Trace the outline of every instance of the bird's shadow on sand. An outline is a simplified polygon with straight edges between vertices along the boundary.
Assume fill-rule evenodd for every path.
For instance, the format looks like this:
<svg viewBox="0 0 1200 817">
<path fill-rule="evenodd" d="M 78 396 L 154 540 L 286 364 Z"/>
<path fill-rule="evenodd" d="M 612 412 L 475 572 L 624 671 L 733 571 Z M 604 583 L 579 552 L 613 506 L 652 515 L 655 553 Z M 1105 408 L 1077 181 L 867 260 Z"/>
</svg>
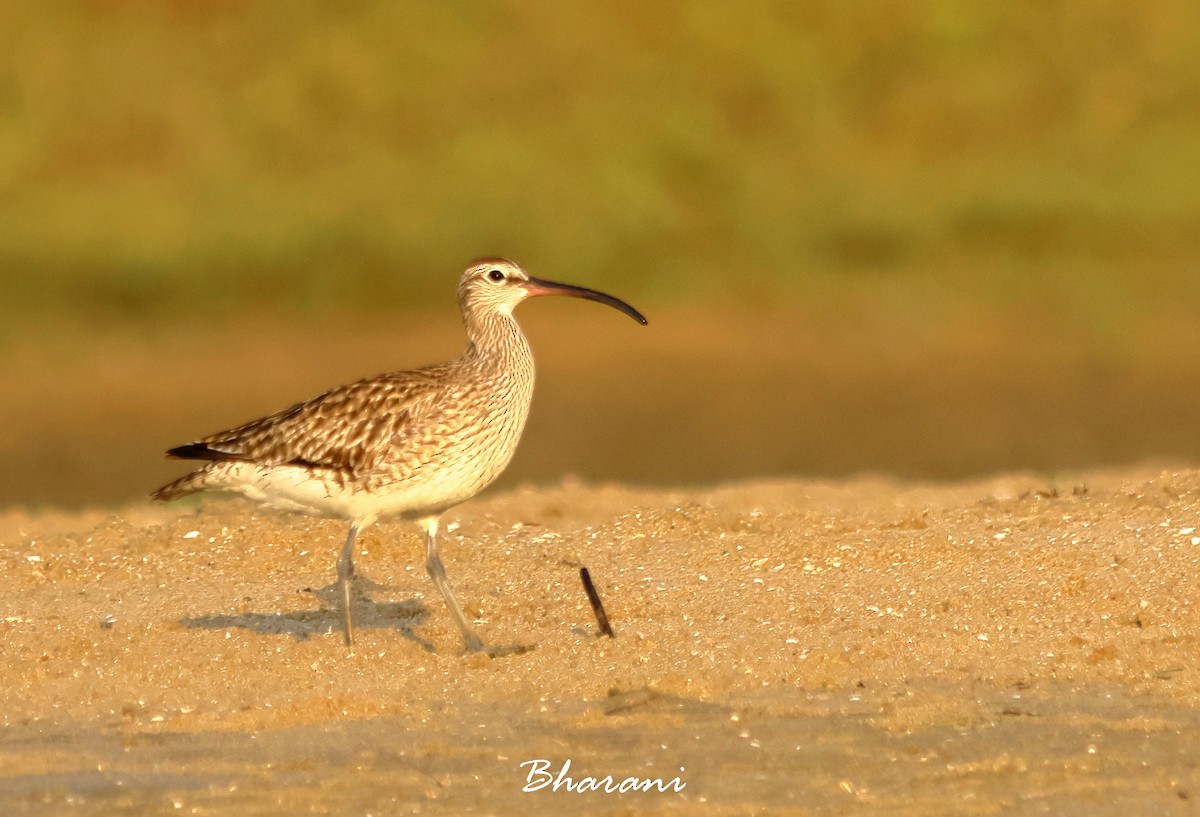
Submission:
<svg viewBox="0 0 1200 817">
<path fill-rule="evenodd" d="M 299 641 L 315 636 L 340 635 L 343 626 L 337 584 L 318 589 L 306 588 L 300 593 L 310 594 L 321 602 L 322 608 L 271 613 L 253 612 L 233 614 L 213 614 L 182 618 L 179 623 L 189 629 L 223 630 L 239 628 L 266 635 L 288 635 Z M 398 602 L 377 602 L 367 598 L 364 591 L 369 590 L 391 589 L 358 576 L 355 580 L 351 606 L 355 631 L 371 628 L 395 630 L 428 652 L 435 652 L 434 646 L 416 633 L 416 629 L 428 619 L 428 609 L 420 599 L 409 599 Z"/>
</svg>

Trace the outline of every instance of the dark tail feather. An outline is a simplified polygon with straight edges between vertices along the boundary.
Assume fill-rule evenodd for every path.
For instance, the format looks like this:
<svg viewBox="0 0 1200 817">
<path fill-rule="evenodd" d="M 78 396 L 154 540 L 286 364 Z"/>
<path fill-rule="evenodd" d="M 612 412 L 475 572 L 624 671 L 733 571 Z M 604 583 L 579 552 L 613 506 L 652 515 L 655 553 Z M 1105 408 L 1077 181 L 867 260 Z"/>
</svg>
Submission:
<svg viewBox="0 0 1200 817">
<path fill-rule="evenodd" d="M 166 453 L 168 457 L 183 459 L 218 461 L 242 460 L 245 459 L 237 454 L 212 448 L 207 444 L 202 442 L 193 442 L 170 449 Z"/>
<path fill-rule="evenodd" d="M 208 489 L 203 481 L 209 470 L 206 465 L 158 489 L 151 494 L 151 498 L 160 501 L 168 501 Z M 212 462 L 245 460 L 245 458 L 235 454 L 215 449 L 202 442 L 193 442 L 170 449 L 166 452 L 168 457 L 180 459 L 197 460 Z"/>
</svg>

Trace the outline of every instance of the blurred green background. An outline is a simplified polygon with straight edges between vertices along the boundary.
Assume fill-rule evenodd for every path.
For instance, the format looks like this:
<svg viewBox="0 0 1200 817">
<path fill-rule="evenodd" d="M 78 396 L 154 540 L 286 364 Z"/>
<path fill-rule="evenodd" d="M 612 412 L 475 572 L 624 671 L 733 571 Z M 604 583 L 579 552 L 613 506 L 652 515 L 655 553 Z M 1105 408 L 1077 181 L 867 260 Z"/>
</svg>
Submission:
<svg viewBox="0 0 1200 817">
<path fill-rule="evenodd" d="M 816 344 L 873 359 L 883 350 L 964 348 L 962 363 L 994 366 L 997 346 L 1012 344 L 1011 379 L 987 386 L 1002 404 L 1022 377 L 1018 356 L 1050 348 L 1040 376 L 1051 389 L 1060 375 L 1090 384 L 1054 410 L 1102 420 L 1109 397 L 1152 434 L 1093 429 L 1088 445 L 1042 456 L 969 454 L 932 465 L 919 452 L 963 442 L 924 435 L 904 454 L 911 428 L 892 427 L 900 449 L 842 460 L 766 457 L 792 429 L 786 411 L 748 423 L 762 435 L 705 465 L 601 468 L 591 476 L 666 481 L 710 480 L 739 475 L 874 469 L 943 477 L 1002 467 L 1068 467 L 1118 459 L 1200 454 L 1184 401 L 1156 417 L 1157 394 L 1193 397 L 1195 318 L 1200 301 L 1200 5 L 1193 2 L 680 2 L 531 3 L 505 2 L 8 1 L 0 15 L 0 373 L 21 372 L 32 395 L 66 371 L 81 387 L 45 399 L 88 400 L 100 337 L 133 337 L 118 353 L 156 347 L 168 331 L 237 325 L 247 338 L 317 325 L 379 325 L 426 311 L 453 325 L 447 293 L 460 266 L 478 254 L 510 255 L 539 275 L 613 290 L 651 314 L 694 314 L 695 358 L 667 362 L 694 375 L 677 406 L 703 412 L 696 388 L 755 390 L 750 405 L 770 398 L 782 365 L 765 365 L 760 380 L 702 378 L 709 352 L 726 341 L 751 356 L 757 349 L 743 337 L 763 315 L 816 328 L 801 336 L 756 336 L 769 363 L 772 341 Z M 76 439 L 53 456 L 55 430 L 34 431 L 40 400 L 6 396 L 0 454 L 48 471 L 44 480 L 16 475 L 0 486 L 10 502 L 111 501 L 154 487 L 104 477 L 104 461 L 131 449 L 114 430 L 104 445 L 86 443 L 90 419 L 77 422 Z M 243 419 L 215 411 L 200 428 L 157 419 L 184 438 L 150 439 L 153 451 Z M 657 456 L 718 436 L 737 411 L 714 415 Z M 923 367 L 918 356 L 862 385 L 863 398 Z M 517 478 L 548 479 L 562 462 L 518 461 Z M 245 410 L 263 413 L 309 393 L 283 390 Z M 827 389 L 827 409 L 806 414 L 814 429 L 846 407 Z M 1014 429 L 1041 400 L 1009 403 Z M 350 366 L 320 387 L 374 371 Z M 146 357 L 140 377 L 153 379 L 165 363 Z M 928 377 L 928 404 L 941 401 L 936 373 Z M 846 344 L 864 331 L 878 343 Z M 915 396 L 906 411 L 928 414 Z"/>
<path fill-rule="evenodd" d="M 111 311 L 124 318 L 250 309 L 390 309 L 444 287 L 444 275 L 480 251 L 514 255 L 529 266 L 659 299 L 812 297 L 814 289 L 869 284 L 893 298 L 901 288 L 972 303 L 1027 306 L 1089 320 L 1119 319 L 1200 294 L 1195 269 L 1200 222 L 1200 8 L 1193 2 L 636 2 L 539 4 L 515 2 L 92 2 L 7 2 L 0 13 L 0 225 L 7 309 Z"/>
</svg>

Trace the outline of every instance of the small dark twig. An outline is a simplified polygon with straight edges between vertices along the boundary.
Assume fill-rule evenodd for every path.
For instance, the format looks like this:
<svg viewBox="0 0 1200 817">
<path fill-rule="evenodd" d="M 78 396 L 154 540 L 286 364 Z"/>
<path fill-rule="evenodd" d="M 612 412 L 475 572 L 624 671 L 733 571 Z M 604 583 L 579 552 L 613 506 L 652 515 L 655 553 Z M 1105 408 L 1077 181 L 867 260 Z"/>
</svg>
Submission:
<svg viewBox="0 0 1200 817">
<path fill-rule="evenodd" d="M 598 623 L 601 633 L 615 639 L 615 634 L 610 624 L 602 603 L 593 583 L 587 567 L 580 567 L 580 577 Z"/>
</svg>

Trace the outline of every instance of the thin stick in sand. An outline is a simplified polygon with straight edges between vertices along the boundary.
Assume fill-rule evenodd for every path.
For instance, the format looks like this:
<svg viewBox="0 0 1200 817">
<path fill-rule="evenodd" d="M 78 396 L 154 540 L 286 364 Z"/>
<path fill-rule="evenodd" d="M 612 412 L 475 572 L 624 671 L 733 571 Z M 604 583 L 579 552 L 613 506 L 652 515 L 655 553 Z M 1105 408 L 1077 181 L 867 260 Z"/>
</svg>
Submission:
<svg viewBox="0 0 1200 817">
<path fill-rule="evenodd" d="M 601 600 L 596 590 L 587 567 L 580 567 L 580 577 L 598 623 L 601 633 L 615 639 L 615 633 L 611 626 Z"/>
</svg>

